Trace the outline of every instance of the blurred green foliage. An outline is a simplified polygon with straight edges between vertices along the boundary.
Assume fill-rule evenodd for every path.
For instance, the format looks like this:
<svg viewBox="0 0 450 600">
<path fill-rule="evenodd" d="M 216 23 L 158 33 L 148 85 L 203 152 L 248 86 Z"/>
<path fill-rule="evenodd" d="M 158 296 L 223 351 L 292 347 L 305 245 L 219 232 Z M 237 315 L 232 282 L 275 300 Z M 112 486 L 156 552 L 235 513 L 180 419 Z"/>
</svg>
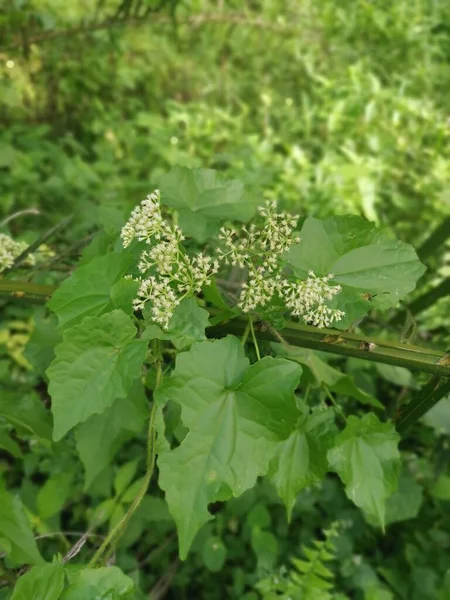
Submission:
<svg viewBox="0 0 450 600">
<path fill-rule="evenodd" d="M 65 250 L 100 227 L 116 229 L 124 213 L 153 189 L 170 166 L 211 167 L 244 181 L 255 198 L 273 198 L 306 217 L 353 213 L 394 229 L 398 236 L 418 247 L 450 212 L 450 3 L 446 0 L 172 0 L 166 1 L 6 0 L 0 8 L 0 219 L 4 232 L 31 241 L 68 214 L 74 214 L 73 225 L 59 236 L 57 250 Z M 330 565 L 337 599 L 380 600 L 447 600 L 450 596 L 449 450 L 448 415 L 434 412 L 403 443 L 405 474 L 392 506 L 386 537 L 366 523 L 346 497 L 336 479 L 329 477 L 321 488 L 304 490 L 297 499 L 291 525 L 273 488 L 262 482 L 253 490 L 227 504 L 213 507 L 217 517 L 197 535 L 192 556 L 182 566 L 177 562 L 174 528 L 162 497 L 148 496 L 117 548 L 118 564 L 144 590 L 154 590 L 153 597 L 220 599 L 255 600 L 260 592 L 272 597 L 291 582 L 289 561 L 322 537 L 321 531 L 339 519 L 341 526 Z M 116 460 L 86 494 L 74 447 L 60 441 L 56 454 L 44 444 L 37 445 L 19 462 L 1 461 L 1 468 L 16 484 L 35 532 L 42 537 L 63 529 L 83 527 L 97 506 L 107 506 L 104 521 L 120 519 L 127 501 L 114 494 L 114 482 L 122 468 L 142 455 L 142 444 L 136 439 L 123 447 Z M 6 306 L 0 346 L 0 380 L 22 397 L 32 430 L 34 413 L 43 409 L 38 395 L 30 389 L 40 386 L 39 374 L 28 369 L 28 361 L 49 363 L 41 347 L 59 333 L 43 312 L 37 317 L 32 340 L 23 356 L 30 319 L 29 306 Z M 394 401 L 399 393 L 388 376 L 353 359 L 332 365 L 353 378 L 365 392 Z M 418 316 L 425 337 L 448 343 L 448 294 Z M 449 249 L 442 259 L 428 256 L 428 286 L 437 285 L 449 276 Z M 57 486 L 63 503 L 72 502 L 70 512 L 48 516 L 48 499 Z M 49 537 L 43 552 L 47 558 L 71 546 L 75 539 Z M 272 584 L 273 570 L 283 563 L 290 579 L 286 585 Z M 7 223 L 2 222 L 19 210 L 39 209 Z M 41 275 L 42 283 L 58 280 L 58 274 Z M 9 598 L 10 589 L 0 588 L 0 599 Z M 8 447 L 19 456 L 22 449 L 16 444 Z M 33 344 L 41 349 L 33 359 Z"/>
<path fill-rule="evenodd" d="M 100 204 L 140 200 L 170 165 L 210 166 L 244 178 L 257 193 L 297 207 L 302 212 L 324 217 L 332 213 L 359 213 L 376 222 L 393 225 L 409 242 L 425 236 L 430 225 L 450 212 L 450 165 L 449 90 L 450 5 L 444 0 L 405 2 L 347 0 L 216 2 L 210 1 L 143 3 L 156 10 L 144 18 L 121 15 L 123 22 L 115 22 L 119 0 L 95 3 L 82 1 L 13 0 L 1 14 L 0 109 L 5 126 L 0 136 L 1 210 L 4 215 L 24 207 L 39 206 L 51 220 L 74 210 L 82 223 L 88 212 L 90 226 Z M 132 10 L 140 3 L 129 1 Z"/>
</svg>

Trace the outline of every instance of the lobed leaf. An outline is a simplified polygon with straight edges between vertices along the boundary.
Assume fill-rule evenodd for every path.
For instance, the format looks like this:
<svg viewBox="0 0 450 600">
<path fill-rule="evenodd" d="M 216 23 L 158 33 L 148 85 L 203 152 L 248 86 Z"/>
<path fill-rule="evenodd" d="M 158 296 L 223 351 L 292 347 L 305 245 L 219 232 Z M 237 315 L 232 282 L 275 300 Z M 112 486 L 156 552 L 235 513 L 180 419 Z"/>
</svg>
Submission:
<svg viewBox="0 0 450 600">
<path fill-rule="evenodd" d="M 47 371 L 54 418 L 54 439 L 59 440 L 76 425 L 84 422 L 94 414 L 101 414 L 119 398 L 124 398 L 128 396 L 136 379 L 140 376 L 141 367 L 146 355 L 147 341 L 134 339 L 136 330 L 129 317 L 122 310 L 116 310 L 99 317 L 86 317 L 81 324 L 64 331 L 63 342 L 55 348 L 55 358 Z"/>
<path fill-rule="evenodd" d="M 287 508 L 288 520 L 290 520 L 297 495 L 304 488 L 322 480 L 328 470 L 327 453 L 332 447 L 337 430 L 334 421 L 335 414 L 333 409 L 306 415 L 303 419 L 291 433 L 288 438 L 277 445 L 275 455 L 271 463 L 269 474 L 271 479 Z"/>
<path fill-rule="evenodd" d="M 203 524 L 212 518 L 207 509 L 209 503 L 239 495 L 254 484 L 258 476 L 266 473 L 277 442 L 287 438 L 298 417 L 293 393 L 300 378 L 300 368 L 290 361 L 268 357 L 251 366 L 238 339 L 231 335 L 224 339 L 212 342 L 207 341 L 193 345 L 190 351 L 179 355 L 173 375 L 157 394 L 158 403 L 174 400 L 182 406 L 182 422 L 191 430 L 178 448 L 161 453 L 158 459 L 160 474 L 160 487 L 165 490 L 169 508 L 177 524 L 179 539 L 180 557 L 185 558 L 195 535 Z"/>
<path fill-rule="evenodd" d="M 389 238 L 385 233 L 377 229 L 374 224 L 356 216 L 338 216 L 320 220 L 310 217 L 304 222 L 300 235 L 302 240 L 290 249 L 286 256 L 288 262 L 297 276 L 305 278 L 309 270 L 313 270 L 316 275 L 321 276 L 333 273 L 334 277 L 332 283 L 341 285 L 343 291 L 336 296 L 330 304 L 346 312 L 346 317 L 336 325 L 340 328 L 346 328 L 355 320 L 365 315 L 371 308 L 386 309 L 396 305 L 399 300 L 414 289 L 417 281 L 425 271 L 425 267 L 419 260 L 413 247 L 398 240 Z"/>
<path fill-rule="evenodd" d="M 63 590 L 65 577 L 63 565 L 59 562 L 35 566 L 29 571 L 20 577 L 15 587 L 11 600 L 58 600 Z"/>
<path fill-rule="evenodd" d="M 160 185 L 162 203 L 178 211 L 179 219 L 179 224 L 185 235 L 193 238 L 200 242 L 204 242 L 218 232 L 220 223 L 226 220 L 235 220 L 246 222 L 255 214 L 256 208 L 255 201 L 246 196 L 243 184 L 236 180 L 222 180 L 216 171 L 209 169 L 191 169 L 180 166 L 175 166 L 161 178 Z"/>
<path fill-rule="evenodd" d="M 77 427 L 75 433 L 77 449 L 85 469 L 85 490 L 89 487 L 102 470 L 110 464 L 115 454 L 127 439 L 141 431 L 147 416 L 145 398 L 141 382 L 135 382 L 128 398 L 118 398 L 103 413 L 91 416 L 88 420 Z"/>
<path fill-rule="evenodd" d="M 138 285 L 135 281 L 122 279 L 136 259 L 131 252 L 111 253 L 95 258 L 87 264 L 80 267 L 67 279 L 61 285 L 52 296 L 47 305 L 58 317 L 60 329 L 64 330 L 80 323 L 86 316 L 99 316 L 115 309 L 121 309 L 128 314 L 133 313 L 132 300 L 136 294 Z"/>
<path fill-rule="evenodd" d="M 39 552 L 20 499 L 12 495 L 5 490 L 0 488 L 0 537 L 7 542 L 8 549 L 6 551 L 7 555 L 15 562 L 19 564 L 38 564 L 44 562 Z M 5 548 L 3 541 L 1 545 Z"/>
<path fill-rule="evenodd" d="M 349 417 L 345 428 L 336 439 L 334 448 L 328 452 L 328 461 L 331 468 L 336 471 L 346 487 L 347 496 L 366 513 L 370 520 L 384 528 L 387 498 L 393 494 L 397 487 L 400 465 L 398 446 L 400 438 L 392 423 L 382 423 L 372 412 L 360 418 L 353 416 Z"/>
</svg>

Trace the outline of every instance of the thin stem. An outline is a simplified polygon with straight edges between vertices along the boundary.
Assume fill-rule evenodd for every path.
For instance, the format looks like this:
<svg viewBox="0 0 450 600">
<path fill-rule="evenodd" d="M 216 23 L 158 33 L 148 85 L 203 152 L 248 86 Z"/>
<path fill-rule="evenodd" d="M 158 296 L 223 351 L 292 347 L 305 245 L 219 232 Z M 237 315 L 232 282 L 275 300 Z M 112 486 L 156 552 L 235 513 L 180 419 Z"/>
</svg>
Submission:
<svg viewBox="0 0 450 600">
<path fill-rule="evenodd" d="M 344 331 L 329 329 L 322 329 L 290 321 L 283 330 L 282 335 L 284 342 L 293 346 L 318 350 L 344 356 L 348 356 L 370 361 L 405 367 L 412 370 L 417 370 L 447 377 L 450 376 L 450 367 L 444 351 L 433 348 L 425 348 L 414 345 L 395 343 L 391 341 L 374 339 Z M 248 320 L 238 317 L 208 328 L 207 333 L 208 337 L 215 338 L 230 334 L 240 336 L 245 329 Z M 280 341 L 274 333 L 264 322 L 256 333 L 259 340 Z M 209 309 L 211 314 L 215 314 L 213 309 Z"/>
<path fill-rule="evenodd" d="M 247 340 L 248 336 L 250 332 L 250 322 L 248 322 L 241 339 L 241 344 L 244 346 Z"/>
<path fill-rule="evenodd" d="M 264 325 L 256 331 L 259 340 L 278 341 L 295 346 L 392 365 L 404 367 L 408 369 L 426 372 L 450 378 L 450 366 L 446 353 L 440 349 L 420 347 L 416 345 L 396 343 L 391 341 L 374 339 L 344 331 L 329 329 L 320 329 L 299 323 L 289 322 L 283 330 L 282 341 L 274 332 L 274 328 Z M 35 298 L 46 301 L 58 287 L 25 282 L 0 279 L 0 296 L 6 294 L 35 301 Z M 236 317 L 222 323 L 209 327 L 207 333 L 209 337 L 220 337 L 231 333 L 241 337 L 247 326 L 247 319 Z M 210 316 L 216 316 L 219 312 L 215 309 L 209 308 Z"/>
<path fill-rule="evenodd" d="M 260 361 L 261 357 L 259 348 L 254 329 L 252 317 L 250 315 L 248 321 L 252 337 L 253 342 L 255 349 L 258 361 Z"/>
<path fill-rule="evenodd" d="M 342 417 L 346 423 L 347 419 L 341 407 L 336 401 L 329 389 L 325 384 L 321 384 L 327 396 L 333 405 L 337 413 Z"/>
<path fill-rule="evenodd" d="M 108 549 L 112 547 L 117 541 L 122 534 L 132 516 L 138 508 L 148 489 L 153 474 L 156 458 L 156 438 L 155 421 L 157 405 L 154 399 L 150 416 L 147 437 L 147 450 L 146 473 L 144 477 L 143 482 L 136 496 L 124 516 L 108 535 L 89 563 L 90 568 L 94 567 L 103 557 Z M 159 357 L 156 364 L 157 371 L 155 389 L 161 385 L 162 379 L 161 359 Z"/>
<path fill-rule="evenodd" d="M 308 383 L 305 390 L 304 399 L 305 403 L 307 403 L 311 389 L 310 383 L 309 385 Z"/>
<path fill-rule="evenodd" d="M 41 215 L 40 211 L 36 208 L 28 208 L 30 209 L 25 209 L 12 214 L 12 215 L 7 216 L 5 219 L 0 222 L 0 227 L 4 226 L 8 223 L 17 218 L 26 215 Z"/>
</svg>

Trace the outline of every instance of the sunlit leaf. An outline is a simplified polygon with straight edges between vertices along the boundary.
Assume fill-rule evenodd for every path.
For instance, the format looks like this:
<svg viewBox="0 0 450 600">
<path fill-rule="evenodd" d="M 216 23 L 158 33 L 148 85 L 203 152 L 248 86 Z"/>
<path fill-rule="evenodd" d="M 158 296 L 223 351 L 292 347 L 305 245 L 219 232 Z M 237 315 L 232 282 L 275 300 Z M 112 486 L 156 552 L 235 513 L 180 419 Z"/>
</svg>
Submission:
<svg viewBox="0 0 450 600">
<path fill-rule="evenodd" d="M 298 415 L 293 393 L 298 383 L 301 371 L 292 361 L 268 357 L 250 367 L 242 346 L 236 338 L 230 336 L 222 340 L 195 344 L 190 351 L 179 354 L 174 374 L 157 394 L 159 402 L 173 400 L 181 405 L 183 423 L 191 430 L 179 447 L 160 455 L 158 461 L 160 473 L 159 483 L 166 493 L 167 502 L 177 524 L 181 558 L 185 557 L 198 530 L 211 516 L 207 509 L 208 504 L 216 499 L 239 495 L 254 484 L 258 475 L 265 474 L 277 442 L 287 438 Z"/>
</svg>

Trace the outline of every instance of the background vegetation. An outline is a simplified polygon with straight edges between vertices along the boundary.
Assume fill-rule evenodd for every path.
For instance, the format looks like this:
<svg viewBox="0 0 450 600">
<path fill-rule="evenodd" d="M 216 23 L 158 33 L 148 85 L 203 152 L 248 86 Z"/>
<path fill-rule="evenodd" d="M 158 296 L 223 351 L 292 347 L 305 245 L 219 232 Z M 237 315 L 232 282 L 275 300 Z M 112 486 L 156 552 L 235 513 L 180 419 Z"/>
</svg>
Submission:
<svg viewBox="0 0 450 600">
<path fill-rule="evenodd" d="M 450 227 L 450 3 L 446 0 L 267 0 L 169 1 L 7 0 L 0 8 L 0 231 L 31 243 L 71 214 L 73 220 L 50 239 L 33 274 L 33 282 L 54 285 L 69 273 L 84 247 L 83 261 L 89 258 L 91 239 L 102 228 L 114 232 L 129 210 L 158 184 L 162 174 L 175 164 L 213 168 L 244 181 L 255 198 L 273 199 L 304 217 L 358 213 L 415 246 L 429 268 L 413 301 L 417 340 L 445 349 L 450 345 L 449 323 Z M 138 583 L 144 598 L 275 598 L 272 574 L 337 520 L 341 523 L 330 566 L 335 578 L 335 598 L 441 600 L 450 598 L 450 469 L 450 401 L 447 397 L 403 440 L 404 478 L 385 534 L 368 524 L 347 499 L 337 478 L 300 493 L 290 526 L 278 497 L 266 482 L 236 500 L 215 506 L 216 519 L 202 530 L 186 563 L 177 561 L 175 528 L 159 491 L 147 497 L 119 545 L 115 562 Z M 13 438 L 0 459 L 1 479 L 19 494 L 44 553 L 67 552 L 102 506 L 111 522 L 118 519 L 132 497 L 124 492 L 138 474 L 142 446 L 135 440 L 123 446 L 111 465 L 86 492 L 83 487 L 83 472 L 71 441 L 51 445 L 42 430 L 38 442 Z M 28 415 L 49 401 L 43 385 L 46 345 L 50 350 L 56 335 L 55 323 L 44 309 L 6 297 L 1 298 L 0 353 L 0 425 L 9 433 L 11 420 L 4 409 L 6 398 L 26 398 Z M 350 359 L 331 363 L 366 391 L 394 408 L 423 381 L 420 375 Z M 381 328 L 398 339 L 406 313 L 397 313 Z M 86 542 L 92 551 L 103 531 L 101 525 Z M 3 585 L 0 598 L 9 598 L 11 588 Z M 437 228 L 437 237 L 427 247 L 427 240 Z M 21 422 L 21 426 L 33 432 L 33 423 Z"/>
</svg>

